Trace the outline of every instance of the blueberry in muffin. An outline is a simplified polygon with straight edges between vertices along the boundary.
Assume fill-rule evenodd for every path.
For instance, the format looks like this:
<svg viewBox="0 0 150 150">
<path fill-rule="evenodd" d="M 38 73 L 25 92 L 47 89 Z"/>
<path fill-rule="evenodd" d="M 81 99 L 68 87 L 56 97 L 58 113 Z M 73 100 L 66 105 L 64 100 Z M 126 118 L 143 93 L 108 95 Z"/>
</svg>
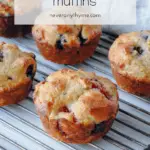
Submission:
<svg viewBox="0 0 150 150">
<path fill-rule="evenodd" d="M 115 118 L 118 111 L 118 95 L 116 87 L 112 82 L 105 78 L 97 76 L 95 73 L 91 73 L 85 72 L 81 70 L 76 71 L 68 69 L 64 69 L 51 74 L 45 81 L 38 84 L 35 89 L 34 94 L 34 102 L 38 113 L 45 129 L 49 135 L 61 141 L 69 143 L 87 143 L 102 137 L 107 133 L 111 126 Z"/>
<path fill-rule="evenodd" d="M 9 37 L 23 36 L 24 35 L 30 32 L 31 32 L 31 26 L 29 25 L 14 25 L 14 0 L 4 0 L 0 1 L 0 36 Z"/>
<path fill-rule="evenodd" d="M 82 62 L 93 54 L 98 44 L 101 34 L 101 26 L 79 25 L 35 25 L 32 30 L 33 36 L 42 55 L 47 59 L 60 64 L 76 64 Z"/>
<path fill-rule="evenodd" d="M 140 31 L 142 32 L 137 32 L 127 33 L 119 36 L 111 47 L 109 53 L 109 57 L 111 64 L 112 70 L 118 84 L 121 88 L 129 92 L 137 95 L 146 96 L 150 96 L 150 45 L 150 31 Z"/>
<path fill-rule="evenodd" d="M 24 99 L 28 94 L 32 84 L 32 81 L 34 77 L 36 70 L 36 63 L 34 54 L 30 53 L 22 52 L 20 50 L 17 46 L 12 44 L 0 43 L 0 106 L 8 105 L 9 104 L 13 104 L 18 102 Z"/>
</svg>

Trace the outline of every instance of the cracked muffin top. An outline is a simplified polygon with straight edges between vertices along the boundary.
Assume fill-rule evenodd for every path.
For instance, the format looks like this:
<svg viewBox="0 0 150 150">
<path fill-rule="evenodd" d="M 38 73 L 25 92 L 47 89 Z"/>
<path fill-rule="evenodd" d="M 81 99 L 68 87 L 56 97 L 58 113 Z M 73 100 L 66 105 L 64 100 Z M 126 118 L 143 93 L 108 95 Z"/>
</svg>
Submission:
<svg viewBox="0 0 150 150">
<path fill-rule="evenodd" d="M 0 0 L 0 16 L 10 16 L 14 15 L 14 0 Z"/>
<path fill-rule="evenodd" d="M 13 44 L 0 43 L 0 92 L 3 91 L 15 88 L 17 86 L 22 83 L 26 83 L 24 82 L 29 81 L 33 78 L 36 68 L 35 56 L 31 53 L 21 52 L 17 46 Z"/>
<path fill-rule="evenodd" d="M 96 26 L 84 25 L 35 25 L 33 28 L 32 32 L 35 39 L 39 41 L 44 43 L 48 43 L 50 45 L 55 48 L 55 47 L 59 49 L 63 49 L 65 46 L 70 48 L 75 47 L 80 47 L 80 46 L 88 43 L 92 40 L 98 35 L 101 34 L 101 26 L 95 25 Z"/>
<path fill-rule="evenodd" d="M 117 67 L 117 69 L 121 74 L 129 76 L 132 78 L 135 78 L 142 81 L 146 81 L 145 80 L 150 82 L 150 31 L 143 31 L 139 32 L 134 32 L 121 35 L 119 37 L 113 44 L 110 49 L 109 54 L 109 58 L 113 67 Z"/>
<path fill-rule="evenodd" d="M 115 117 L 117 112 L 118 106 L 118 96 L 117 92 L 116 87 L 112 82 L 105 78 L 101 77 L 95 75 L 95 73 L 91 73 L 85 72 L 81 70 L 75 71 L 68 69 L 64 69 L 51 74 L 46 80 L 46 81 L 41 83 L 36 86 L 34 94 L 34 100 L 39 102 L 43 106 L 38 106 L 44 109 L 43 103 L 48 104 L 48 105 L 45 109 L 49 108 L 46 113 L 48 113 L 49 119 L 54 119 L 56 120 L 61 119 L 65 119 L 71 122 L 75 121 L 79 123 L 86 124 L 93 124 L 93 123 L 97 124 Z"/>
</svg>

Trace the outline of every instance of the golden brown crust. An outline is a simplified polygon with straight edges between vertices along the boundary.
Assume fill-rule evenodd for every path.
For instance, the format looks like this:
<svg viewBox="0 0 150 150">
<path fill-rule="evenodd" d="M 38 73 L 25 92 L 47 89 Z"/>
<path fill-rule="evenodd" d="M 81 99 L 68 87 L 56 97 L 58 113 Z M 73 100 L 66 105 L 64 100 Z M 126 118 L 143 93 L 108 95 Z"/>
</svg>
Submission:
<svg viewBox="0 0 150 150">
<path fill-rule="evenodd" d="M 40 117 L 41 120 L 46 132 L 51 136 L 57 140 L 62 141 L 67 143 L 80 144 L 90 143 L 91 142 L 99 139 L 103 137 L 110 129 L 114 120 L 114 119 L 108 121 L 103 131 L 92 135 L 91 132 L 94 128 L 94 125 L 84 126 L 80 124 L 75 124 L 65 119 L 55 120 L 50 120 L 45 116 L 44 118 Z"/>
<path fill-rule="evenodd" d="M 115 41 L 111 47 L 109 53 L 109 58 L 112 64 L 114 64 L 117 68 L 120 74 L 131 76 L 129 77 L 134 78 L 135 78 L 139 80 L 143 80 L 145 77 L 145 79 L 150 81 L 150 39 L 150 31 L 145 31 L 141 32 L 133 32 L 121 35 Z"/>
<path fill-rule="evenodd" d="M 16 103 L 24 99 L 28 94 L 30 90 L 32 83 L 33 78 L 35 74 L 36 68 L 36 62 L 33 54 L 31 53 L 29 53 L 21 52 L 17 46 L 12 44 L 1 43 L 0 46 L 0 106 Z"/>
<path fill-rule="evenodd" d="M 14 0 L 2 0 L 0 3 L 0 16 L 10 16 L 14 15 Z"/>
<path fill-rule="evenodd" d="M 118 85 L 123 89 L 126 91 L 128 91 L 130 93 L 135 94 L 141 96 L 150 96 L 150 83 L 148 82 L 143 81 L 139 81 L 135 79 L 132 79 L 131 77 L 123 75 L 119 73 L 118 74 L 117 68 L 116 70 L 113 66 L 112 69 L 112 71 L 114 76 L 116 80 Z"/>
<path fill-rule="evenodd" d="M 26 81 L 22 83 L 21 83 L 13 89 L 7 91 L 6 89 L 5 92 L 0 92 L 0 106 L 4 106 L 6 105 L 13 104 L 17 103 L 25 98 L 29 93 L 32 85 L 32 81 L 28 80 L 29 81 Z"/>
<path fill-rule="evenodd" d="M 101 33 L 101 27 L 99 26 L 87 26 L 89 25 L 69 26 L 65 25 L 49 26 L 35 25 L 33 28 L 32 32 L 35 40 L 40 51 L 43 56 L 47 59 L 60 64 L 74 64 L 82 62 L 93 54 L 98 44 Z"/>
<path fill-rule="evenodd" d="M 98 36 L 87 44 L 82 46 L 83 47 L 75 48 L 69 48 L 67 47 L 62 50 L 56 49 L 52 47 L 46 43 L 40 43 L 40 41 L 36 41 L 36 42 L 41 54 L 43 55 L 45 59 L 50 60 L 56 63 L 61 64 L 77 64 L 82 62 L 86 59 L 93 55 L 94 52 L 96 48 L 100 38 L 100 35 L 96 35 Z"/>
<path fill-rule="evenodd" d="M 72 48 L 74 47 L 79 48 L 81 44 L 86 44 L 97 37 L 97 35 L 100 35 L 101 33 L 101 26 L 99 25 L 34 25 L 32 31 L 34 38 L 39 41 L 43 43 L 47 43 L 54 48 L 55 48 L 58 40 L 62 40 L 61 43 L 64 47 Z"/>
<path fill-rule="evenodd" d="M 51 136 L 59 140 L 69 143 L 87 143 L 97 139 L 105 135 L 111 127 L 112 123 L 116 116 L 118 109 L 118 95 L 115 84 L 113 84 L 107 79 L 97 76 L 93 73 L 89 73 L 79 70 L 80 71 L 75 71 L 68 69 L 64 69 L 52 74 L 48 77 L 46 81 L 41 83 L 36 86 L 34 94 L 34 102 L 38 113 L 45 129 Z"/>
<path fill-rule="evenodd" d="M 150 88 L 150 31 L 144 31 L 140 32 L 133 32 L 121 35 L 116 40 L 111 47 L 109 53 L 109 59 L 111 63 L 111 67 L 115 78 L 119 86 L 125 90 L 129 92 L 134 94 L 146 96 L 150 96 L 149 92 L 148 92 Z"/>
</svg>

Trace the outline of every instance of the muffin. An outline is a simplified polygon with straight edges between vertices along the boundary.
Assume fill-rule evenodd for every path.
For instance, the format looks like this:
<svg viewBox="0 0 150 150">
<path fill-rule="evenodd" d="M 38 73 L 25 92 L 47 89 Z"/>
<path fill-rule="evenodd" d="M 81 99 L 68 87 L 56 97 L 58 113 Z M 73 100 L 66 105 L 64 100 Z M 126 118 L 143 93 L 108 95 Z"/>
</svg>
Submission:
<svg viewBox="0 0 150 150">
<path fill-rule="evenodd" d="M 47 59 L 59 64 L 76 64 L 82 62 L 93 54 L 98 44 L 100 38 L 101 32 L 101 26 L 79 25 L 35 25 L 32 30 L 33 36 L 42 55 Z"/>
<path fill-rule="evenodd" d="M 137 32 L 127 33 L 119 36 L 119 37 L 113 44 L 110 49 L 109 53 L 109 57 L 113 74 L 119 86 L 130 93 L 143 96 L 150 96 L 150 31 L 140 31 L 142 32 Z"/>
<path fill-rule="evenodd" d="M 102 137 L 107 133 L 111 126 L 116 116 L 118 109 L 118 95 L 116 87 L 112 82 L 105 78 L 101 77 L 95 75 L 95 73 L 90 73 L 79 70 L 80 71 L 75 71 L 67 69 L 64 69 L 57 72 L 53 73 L 47 78 L 45 82 L 42 82 L 37 85 L 34 92 L 34 101 L 36 108 L 44 127 L 48 134 L 58 140 L 68 143 L 76 143 L 80 144 L 83 143 L 87 143 Z"/>
<path fill-rule="evenodd" d="M 14 0 L 2 0 L 4 1 L 0 1 L 0 36 L 9 37 L 23 36 L 24 35 L 31 32 L 31 26 L 29 25 L 14 25 Z"/>
<path fill-rule="evenodd" d="M 36 65 L 35 56 L 31 53 L 29 53 L 21 52 L 17 46 L 12 44 L 0 43 L 0 106 L 8 105 L 9 104 L 13 104 L 19 102 L 19 101 L 24 99 L 28 94 L 30 90 L 32 83 L 33 78 L 36 70 Z"/>
</svg>

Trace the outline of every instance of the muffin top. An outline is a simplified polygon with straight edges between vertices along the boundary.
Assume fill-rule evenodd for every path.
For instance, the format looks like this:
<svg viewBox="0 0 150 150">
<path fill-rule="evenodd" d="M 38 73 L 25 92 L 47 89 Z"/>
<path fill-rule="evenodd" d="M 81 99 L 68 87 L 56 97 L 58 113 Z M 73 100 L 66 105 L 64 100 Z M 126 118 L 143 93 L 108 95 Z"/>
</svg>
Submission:
<svg viewBox="0 0 150 150">
<path fill-rule="evenodd" d="M 130 76 L 130 77 L 135 79 L 135 78 L 140 81 L 146 81 L 150 82 L 150 31 L 142 31 L 140 32 L 134 32 L 121 35 L 119 37 L 114 43 L 110 49 L 109 54 L 109 58 L 112 64 L 112 67 L 116 67 L 117 71 L 123 75 Z"/>
<path fill-rule="evenodd" d="M 96 37 L 96 36 L 101 34 L 101 26 L 92 25 L 35 25 L 32 32 L 35 39 L 41 42 L 46 43 L 47 43 L 53 47 L 59 49 L 63 49 L 64 47 L 68 47 L 70 48 L 75 47 L 79 47 L 83 45 L 88 43 Z"/>
<path fill-rule="evenodd" d="M 14 15 L 14 0 L 0 0 L 0 16 L 10 16 Z"/>
<path fill-rule="evenodd" d="M 118 96 L 117 92 L 116 87 L 112 82 L 105 78 L 101 77 L 95 75 L 95 73 L 91 73 L 85 72 L 81 70 L 75 71 L 68 69 L 64 69 L 51 74 L 46 80 L 46 81 L 41 83 L 36 86 L 34 94 L 34 100 L 39 102 L 41 108 L 44 109 L 44 103 L 49 105 L 44 110 L 49 109 L 46 113 L 48 112 L 49 119 L 54 119 L 56 120 L 61 119 L 65 119 L 71 122 L 75 121 L 79 123 L 89 125 L 87 124 L 99 123 L 115 117 L 118 107 Z"/>
<path fill-rule="evenodd" d="M 23 82 L 30 81 L 35 73 L 36 67 L 34 56 L 33 54 L 29 53 L 21 52 L 17 46 L 12 44 L 0 43 L 0 92 L 3 91 L 11 89 L 16 87 Z"/>
</svg>

